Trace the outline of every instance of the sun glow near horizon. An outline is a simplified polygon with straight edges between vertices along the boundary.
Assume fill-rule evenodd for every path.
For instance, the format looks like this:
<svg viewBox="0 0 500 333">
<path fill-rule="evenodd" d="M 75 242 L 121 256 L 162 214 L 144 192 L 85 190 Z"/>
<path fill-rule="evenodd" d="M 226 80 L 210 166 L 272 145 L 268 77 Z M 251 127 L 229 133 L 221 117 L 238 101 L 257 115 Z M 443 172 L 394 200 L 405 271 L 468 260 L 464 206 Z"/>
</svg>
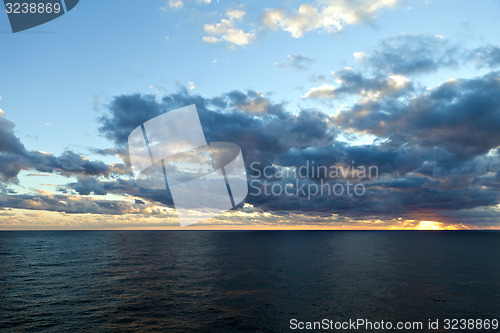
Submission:
<svg viewBox="0 0 500 333">
<path fill-rule="evenodd" d="M 418 225 L 416 225 L 415 230 L 459 230 L 454 226 L 443 226 L 442 222 L 430 221 L 420 221 Z"/>
</svg>

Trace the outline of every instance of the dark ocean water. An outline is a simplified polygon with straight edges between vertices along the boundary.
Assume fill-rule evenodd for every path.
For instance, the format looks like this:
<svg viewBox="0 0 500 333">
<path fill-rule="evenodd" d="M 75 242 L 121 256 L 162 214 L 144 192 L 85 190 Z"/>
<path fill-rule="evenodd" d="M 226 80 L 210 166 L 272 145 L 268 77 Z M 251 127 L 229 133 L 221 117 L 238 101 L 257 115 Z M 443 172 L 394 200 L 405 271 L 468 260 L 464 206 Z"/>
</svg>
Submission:
<svg viewBox="0 0 500 333">
<path fill-rule="evenodd" d="M 327 318 L 338 321 L 361 318 L 372 320 L 413 321 L 440 318 L 500 318 L 500 232 L 404 232 L 280 231 L 227 232 L 209 231 L 45 231 L 41 232 L 0 232 L 0 331 L 44 330 L 49 331 L 151 331 L 186 332 L 195 331 L 218 332 L 255 331 L 274 332 L 289 331 L 289 319 L 312 321 Z"/>
</svg>

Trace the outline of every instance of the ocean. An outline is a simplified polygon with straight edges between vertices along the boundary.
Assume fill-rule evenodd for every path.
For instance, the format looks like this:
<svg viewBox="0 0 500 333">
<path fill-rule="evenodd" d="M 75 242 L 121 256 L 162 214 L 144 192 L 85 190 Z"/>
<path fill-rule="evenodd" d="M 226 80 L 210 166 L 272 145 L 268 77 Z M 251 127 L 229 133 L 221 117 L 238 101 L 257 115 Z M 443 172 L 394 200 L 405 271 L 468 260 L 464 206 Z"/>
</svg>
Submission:
<svg viewBox="0 0 500 333">
<path fill-rule="evenodd" d="M 439 320 L 441 326 L 446 319 L 500 319 L 500 232 L 488 231 L 5 231 L 0 233 L 0 328 L 1 332 L 36 331 L 60 332 L 65 331 L 129 332 L 136 331 L 201 332 L 290 332 L 292 319 L 296 323 L 318 322 L 325 319 L 336 322 L 362 319 L 375 322 L 398 322 Z M 373 329 L 378 332 L 395 330 Z M 365 328 L 356 332 L 372 331 Z"/>
</svg>

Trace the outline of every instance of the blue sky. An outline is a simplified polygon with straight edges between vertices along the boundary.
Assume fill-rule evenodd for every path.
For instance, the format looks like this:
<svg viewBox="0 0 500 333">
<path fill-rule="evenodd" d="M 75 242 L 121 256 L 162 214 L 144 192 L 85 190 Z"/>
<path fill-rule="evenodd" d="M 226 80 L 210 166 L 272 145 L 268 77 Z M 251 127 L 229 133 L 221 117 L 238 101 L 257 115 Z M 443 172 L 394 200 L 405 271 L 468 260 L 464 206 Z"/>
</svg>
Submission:
<svg viewBox="0 0 500 333">
<path fill-rule="evenodd" d="M 246 2 L 185 0 L 181 1 L 81 1 L 75 9 L 54 21 L 20 33 L 11 34 L 6 12 L 0 12 L 2 59 L 0 66 L 0 107 L 5 113 L 5 118 L 15 124 L 15 134 L 28 150 L 48 152 L 57 157 L 69 150 L 92 160 L 99 160 L 109 164 L 122 162 L 119 156 L 95 154 L 95 149 L 116 148 L 117 144 L 103 133 L 100 117 L 107 113 L 117 96 L 137 93 L 155 95 L 158 99 L 181 90 L 210 99 L 235 91 L 253 91 L 261 93 L 267 103 L 282 104 L 288 113 L 297 115 L 303 110 L 313 110 L 334 118 L 342 110 L 349 109 L 361 98 L 356 94 L 331 97 L 323 91 L 340 85 L 331 73 L 339 73 L 346 67 L 376 78 L 377 66 L 365 59 L 384 47 L 384 42 L 406 38 L 410 40 L 438 40 L 432 49 L 440 57 L 439 48 L 447 48 L 446 55 L 454 59 L 452 65 L 440 64 L 429 70 L 415 71 L 404 77 L 423 90 L 434 88 L 451 79 L 469 79 L 484 76 L 495 68 L 481 64 L 484 59 L 461 60 L 480 48 L 500 46 L 500 2 L 491 0 L 477 1 L 412 1 L 388 0 L 347 2 L 330 0 L 305 2 L 291 1 L 269 1 L 264 4 Z M 50 170 L 44 178 L 26 175 L 41 172 L 27 167 L 21 169 L 15 180 L 6 180 L 5 185 L 21 194 L 44 189 L 57 194 L 55 188 L 75 181 L 80 175 Z M 367 128 L 350 128 L 341 126 L 337 141 L 355 145 L 370 145 L 375 138 L 388 139 Z M 109 193 L 105 197 L 111 200 L 123 200 L 123 193 Z M 318 98 L 304 98 L 316 88 L 321 92 Z M 419 222 L 423 217 L 406 215 L 405 220 Z M 481 205 L 473 209 L 496 209 L 494 204 Z M 457 218 L 446 218 L 442 223 L 457 224 Z M 20 206 L 11 207 L 21 215 L 27 212 Z M 275 217 L 273 224 L 282 225 L 280 217 Z M 485 222 L 484 227 L 496 226 L 490 222 Z M 391 221 L 399 216 L 382 217 Z M 46 214 L 55 214 L 49 207 Z M 256 203 L 247 203 L 255 209 Z"/>
<path fill-rule="evenodd" d="M 43 148 L 58 154 L 69 146 L 83 146 L 82 142 L 105 144 L 96 133 L 95 118 L 99 115 L 93 110 L 115 95 L 130 92 L 154 93 L 150 86 L 168 90 L 193 82 L 198 92 L 204 95 L 214 95 L 234 89 L 252 89 L 275 94 L 276 98 L 307 107 L 322 107 L 299 98 L 312 84 L 309 79 L 313 75 L 326 75 L 339 68 L 353 65 L 353 53 L 374 47 L 381 38 L 403 34 L 439 34 L 461 44 L 473 46 L 486 43 L 498 43 L 497 25 L 500 19 L 497 1 L 483 1 L 479 3 L 447 1 L 406 1 L 382 12 L 370 21 L 348 26 L 340 33 L 310 32 L 301 38 L 293 38 L 285 31 L 272 32 L 264 29 L 258 21 L 264 9 L 250 4 L 223 1 L 209 4 L 188 2 L 181 9 L 175 9 L 160 1 L 141 3 L 123 1 L 87 2 L 79 3 L 78 9 L 59 19 L 23 33 L 10 34 L 6 14 L 1 12 L 2 36 L 3 58 L 1 92 L 3 109 L 7 110 L 26 144 L 34 148 L 39 142 L 35 137 L 44 136 Z M 226 44 L 214 45 L 203 42 L 203 25 L 219 21 L 232 8 L 247 10 L 248 22 L 243 25 L 258 35 L 256 42 L 231 51 Z M 315 60 L 308 71 L 284 70 L 274 65 L 284 62 L 289 54 L 304 54 Z M 276 1 L 266 3 L 266 7 L 298 7 L 299 2 L 284 4 Z M 436 84 L 448 78 L 449 72 L 425 79 Z M 467 72 L 463 75 L 474 76 L 474 72 Z M 46 128 L 45 123 L 53 124 L 52 128 Z"/>
</svg>

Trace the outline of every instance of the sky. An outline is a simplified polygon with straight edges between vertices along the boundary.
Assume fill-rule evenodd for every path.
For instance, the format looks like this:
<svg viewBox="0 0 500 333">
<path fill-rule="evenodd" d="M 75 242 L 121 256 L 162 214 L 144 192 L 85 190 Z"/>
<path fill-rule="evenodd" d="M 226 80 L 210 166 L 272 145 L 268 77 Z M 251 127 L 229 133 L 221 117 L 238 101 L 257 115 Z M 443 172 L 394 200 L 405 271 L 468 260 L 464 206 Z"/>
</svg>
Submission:
<svg viewBox="0 0 500 333">
<path fill-rule="evenodd" d="M 249 195 L 237 208 L 185 229 L 500 229 L 500 1 L 339 0 L 239 2 L 220 0 L 82 1 L 72 11 L 55 20 L 22 32 L 12 34 L 6 12 L 0 10 L 0 229 L 180 229 L 170 193 L 139 188 L 133 179 L 126 141 L 132 129 L 163 113 L 195 103 L 208 142 L 229 141 L 241 146 L 249 182 Z M 343 193 L 313 193 L 325 183 L 331 188 L 344 189 Z M 358 185 L 356 193 L 347 193 L 348 184 Z M 328 173 L 313 175 L 319 166 L 325 167 Z M 309 170 L 305 178 L 291 171 Z"/>
</svg>

